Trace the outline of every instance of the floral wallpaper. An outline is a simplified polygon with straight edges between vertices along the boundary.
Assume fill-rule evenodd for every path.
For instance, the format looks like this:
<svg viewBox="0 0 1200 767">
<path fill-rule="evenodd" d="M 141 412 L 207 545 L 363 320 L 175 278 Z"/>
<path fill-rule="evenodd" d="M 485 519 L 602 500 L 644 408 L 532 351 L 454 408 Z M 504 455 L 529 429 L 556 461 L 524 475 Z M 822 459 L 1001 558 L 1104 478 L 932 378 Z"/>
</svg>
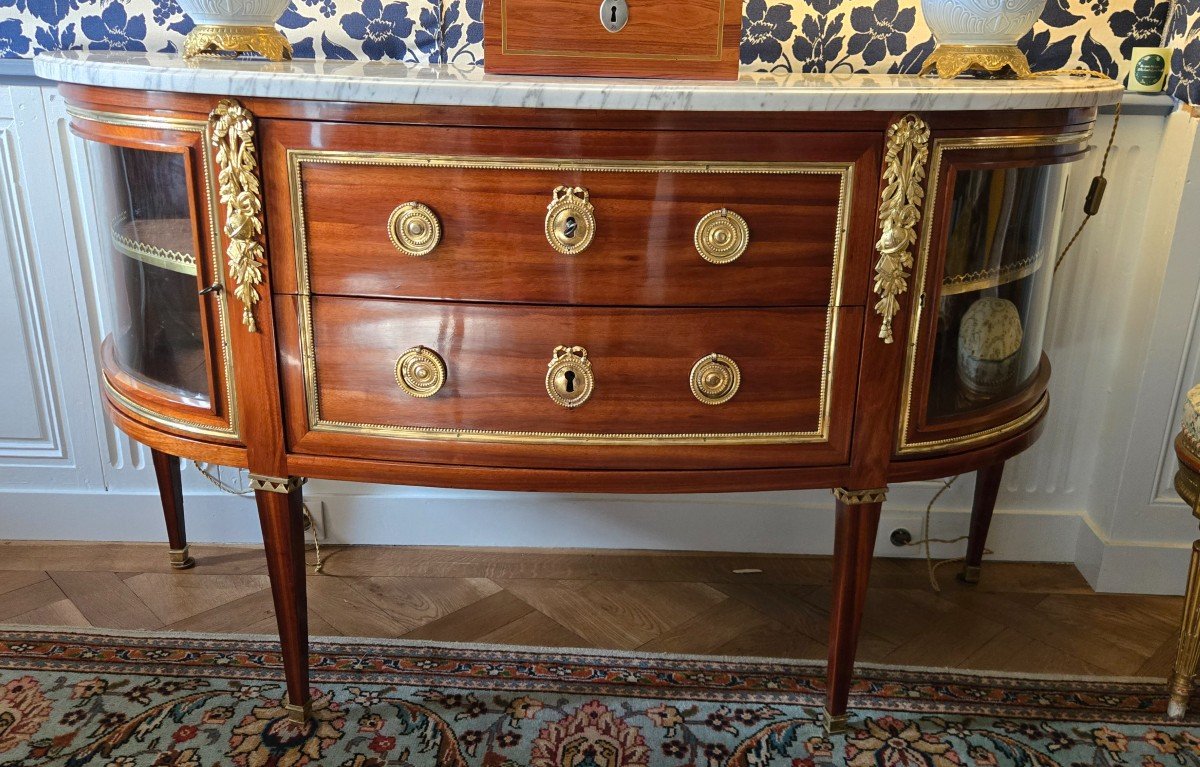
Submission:
<svg viewBox="0 0 1200 767">
<path fill-rule="evenodd" d="M 934 44 L 918 9 L 919 0 L 745 0 L 741 54 L 743 68 L 756 71 L 850 72 L 915 72 Z M 466 66 L 482 63 L 482 0 L 294 0 L 279 21 L 298 57 L 392 59 L 414 62 L 449 62 Z M 1169 36 L 1176 46 L 1172 92 L 1192 103 L 1200 103 L 1200 0 L 1176 0 L 1173 14 L 1170 0 L 1050 0 L 1039 23 L 1020 43 L 1037 70 L 1084 66 L 1121 78 L 1132 47 L 1160 45 L 1170 16 Z M 175 0 L 0 0 L 0 57 L 28 57 L 40 50 L 67 48 L 176 51 L 192 23 Z"/>
<path fill-rule="evenodd" d="M 1200 0 L 1175 0 L 1166 31 L 1166 44 L 1174 49 L 1170 74 L 1166 87 L 1167 92 L 1191 107 L 1193 114 L 1200 116 L 1200 45 Z"/>
</svg>

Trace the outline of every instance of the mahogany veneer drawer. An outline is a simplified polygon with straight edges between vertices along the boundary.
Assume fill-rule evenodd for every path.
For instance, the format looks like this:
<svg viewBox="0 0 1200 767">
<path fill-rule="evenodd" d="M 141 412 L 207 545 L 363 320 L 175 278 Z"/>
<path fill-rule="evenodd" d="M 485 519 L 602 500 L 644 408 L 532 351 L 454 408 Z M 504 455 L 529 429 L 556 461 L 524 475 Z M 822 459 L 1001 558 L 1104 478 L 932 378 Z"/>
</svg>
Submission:
<svg viewBox="0 0 1200 767">
<path fill-rule="evenodd" d="M 288 391 L 292 418 L 294 450 L 319 452 L 349 442 L 364 457 L 403 454 L 410 460 L 432 460 L 448 450 L 471 463 L 512 462 L 521 453 L 557 466 L 628 461 L 632 467 L 683 461 L 701 453 L 718 464 L 734 466 L 838 462 L 848 447 L 850 420 L 846 417 L 854 391 L 853 364 L 861 335 L 862 309 L 663 309 L 507 306 L 488 304 L 403 301 L 316 296 L 311 299 L 310 326 L 293 330 L 281 324 L 281 336 L 293 365 L 305 365 L 305 375 L 284 376 L 286 380 L 307 382 Z M 553 401 L 547 375 L 558 346 L 584 349 L 594 383 L 590 397 L 578 407 L 566 407 Z M 432 350 L 444 363 L 444 385 L 430 396 L 414 397 L 398 384 L 397 359 L 414 346 Z M 721 386 L 715 378 L 693 393 L 693 367 L 714 352 L 732 360 L 741 379 L 732 397 L 720 405 L 701 401 L 706 385 Z"/>
<path fill-rule="evenodd" d="M 425 130 L 365 128 L 351 139 L 334 125 L 321 131 L 320 149 L 303 145 L 313 138 L 287 136 L 285 126 L 271 125 L 267 134 L 278 139 L 274 151 L 287 157 L 291 246 L 278 248 L 278 263 L 297 260 L 295 271 L 276 279 L 282 292 L 448 300 L 638 306 L 825 306 L 849 263 L 871 247 L 867 229 L 874 225 L 874 203 L 855 198 L 855 168 L 871 150 L 864 136 L 776 135 L 761 140 L 776 147 L 779 162 L 743 161 L 746 142 L 760 137 L 626 133 L 444 129 L 437 135 Z M 591 239 L 585 246 L 560 253 L 552 243 L 547 210 L 564 189 L 585 190 L 591 214 L 572 214 L 577 239 L 590 227 Z M 490 155 L 485 150 L 495 143 L 508 152 L 529 151 L 523 158 Z M 391 151 L 327 148 L 378 143 Z M 410 219 L 406 203 L 420 203 L 424 218 Z M 852 221 L 863 220 L 862 233 L 851 233 Z M 808 148 L 827 141 L 819 155 Z M 736 241 L 748 233 L 739 256 Z M 873 207 L 853 214 L 863 201 Z M 858 301 L 858 292 L 842 291 Z"/>
</svg>

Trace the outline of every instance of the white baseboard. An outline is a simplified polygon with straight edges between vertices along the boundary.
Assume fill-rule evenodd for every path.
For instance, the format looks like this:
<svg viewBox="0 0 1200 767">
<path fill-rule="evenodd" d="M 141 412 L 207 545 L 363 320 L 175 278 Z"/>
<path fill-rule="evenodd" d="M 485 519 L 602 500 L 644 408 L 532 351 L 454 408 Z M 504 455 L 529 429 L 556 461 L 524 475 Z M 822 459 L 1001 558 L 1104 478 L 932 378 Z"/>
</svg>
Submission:
<svg viewBox="0 0 1200 767">
<path fill-rule="evenodd" d="M 325 541 L 344 544 L 732 551 L 828 555 L 833 545 L 833 502 L 827 492 L 751 493 L 662 496 L 573 495 L 444 491 L 415 488 L 388 488 L 373 492 L 339 494 L 332 483 L 313 483 L 305 499 L 324 504 Z M 1093 586 L 1102 592 L 1181 593 L 1190 545 L 1105 542 L 1078 513 L 997 510 L 989 538 L 990 559 L 1001 561 L 1075 562 Z M 158 496 L 146 492 L 0 492 L 0 539 L 162 541 L 165 537 Z M 197 543 L 260 543 L 257 513 L 250 499 L 209 492 L 189 492 L 185 498 L 189 539 Z M 928 486 L 896 488 L 885 509 L 875 550 L 880 557 L 922 557 L 921 547 L 896 547 L 888 540 L 895 529 L 903 527 L 920 539 Z M 932 517 L 931 536 L 953 539 L 967 532 L 969 508 L 939 508 Z M 961 557 L 965 543 L 933 545 L 934 558 Z"/>
<path fill-rule="evenodd" d="M 1098 592 L 1178 595 L 1184 592 L 1192 545 L 1192 541 L 1174 542 L 1111 541 L 1099 533 L 1086 517 L 1081 517 L 1075 562 L 1091 586 Z"/>
</svg>

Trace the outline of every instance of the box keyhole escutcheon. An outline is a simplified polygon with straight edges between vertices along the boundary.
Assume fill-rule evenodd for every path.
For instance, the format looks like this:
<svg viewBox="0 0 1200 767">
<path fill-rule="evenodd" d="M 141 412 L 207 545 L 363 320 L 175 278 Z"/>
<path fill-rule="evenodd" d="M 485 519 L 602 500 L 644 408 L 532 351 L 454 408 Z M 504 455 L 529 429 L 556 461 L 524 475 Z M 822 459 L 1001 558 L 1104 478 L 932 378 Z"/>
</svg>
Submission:
<svg viewBox="0 0 1200 767">
<path fill-rule="evenodd" d="M 600 19 L 604 27 L 610 32 L 615 33 L 621 30 L 626 24 L 628 20 L 628 8 L 626 0 L 602 0 L 600 11 Z"/>
</svg>

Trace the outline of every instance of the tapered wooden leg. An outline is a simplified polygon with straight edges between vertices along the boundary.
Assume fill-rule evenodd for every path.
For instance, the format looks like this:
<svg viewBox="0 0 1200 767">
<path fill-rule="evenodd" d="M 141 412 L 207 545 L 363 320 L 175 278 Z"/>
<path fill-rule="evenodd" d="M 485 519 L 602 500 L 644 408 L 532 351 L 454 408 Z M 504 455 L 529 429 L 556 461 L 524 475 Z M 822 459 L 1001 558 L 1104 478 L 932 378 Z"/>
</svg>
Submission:
<svg viewBox="0 0 1200 767">
<path fill-rule="evenodd" d="M 834 490 L 836 501 L 833 589 L 830 625 L 825 727 L 828 733 L 844 732 L 848 723 L 847 707 L 854 662 L 874 547 L 882 506 L 887 494 L 886 488 L 861 491 Z"/>
<path fill-rule="evenodd" d="M 1004 468 L 1004 461 L 977 471 L 967 549 L 963 569 L 958 578 L 964 582 L 973 584 L 979 582 L 981 575 L 981 564 L 1001 482 Z"/>
<path fill-rule="evenodd" d="M 1168 716 L 1177 720 L 1185 715 L 1200 660 L 1200 540 L 1193 544 L 1182 616 L 1179 645 L 1170 687 L 1170 698 L 1168 706 Z"/>
<path fill-rule="evenodd" d="M 298 478 L 276 478 L 250 474 L 251 485 L 255 491 L 284 663 L 287 687 L 286 707 L 290 718 L 298 722 L 306 722 L 311 714 L 308 678 L 308 636 L 306 591 L 304 561 L 303 515 L 301 487 L 302 480 Z"/>
<path fill-rule="evenodd" d="M 180 459 L 176 456 L 151 449 L 151 455 L 159 490 L 168 534 L 170 563 L 173 568 L 186 569 L 194 566 L 195 562 L 190 556 L 186 535 L 181 476 Z"/>
</svg>

